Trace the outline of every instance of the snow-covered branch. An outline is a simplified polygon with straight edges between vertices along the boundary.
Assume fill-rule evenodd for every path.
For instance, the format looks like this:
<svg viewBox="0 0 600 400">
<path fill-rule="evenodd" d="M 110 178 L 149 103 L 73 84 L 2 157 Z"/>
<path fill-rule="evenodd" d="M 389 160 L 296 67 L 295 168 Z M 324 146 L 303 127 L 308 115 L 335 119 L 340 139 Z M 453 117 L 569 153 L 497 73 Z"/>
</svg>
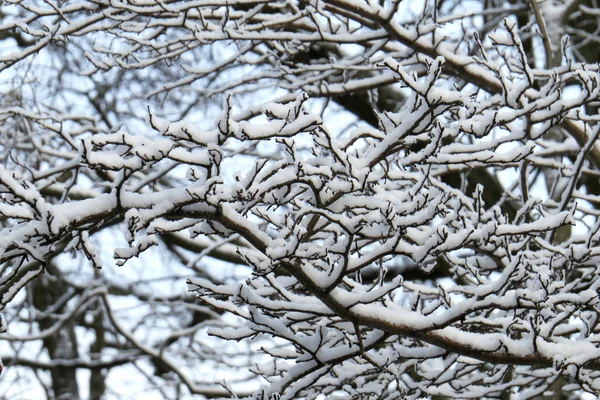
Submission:
<svg viewBox="0 0 600 400">
<path fill-rule="evenodd" d="M 54 2 L 17 0 L 1 5 L 0 43 L 8 49 L 0 58 L 3 97 L 0 101 L 0 151 L 5 161 L 0 167 L 0 300 L 10 331 L 1 338 L 15 344 L 10 358 L 16 365 L 50 371 L 55 396 L 77 390 L 65 383 L 78 367 L 93 370 L 90 385 L 103 394 L 104 371 L 132 364 L 163 397 L 183 398 L 181 393 L 254 398 L 315 398 L 320 395 L 386 399 L 432 397 L 531 398 L 554 391 L 600 393 L 599 301 L 599 120 L 595 111 L 600 100 L 599 65 L 581 56 L 598 32 L 572 28 L 572 18 L 560 18 L 541 4 L 532 20 L 525 2 L 491 0 L 475 5 L 462 1 L 423 2 L 417 11 L 406 2 L 333 0 L 321 1 L 170 0 Z M 43 341 L 49 360 L 34 361 L 32 355 L 19 356 L 16 344 Z M 232 382 L 203 380 L 199 360 L 215 371 L 233 374 Z M 93 337 L 89 358 L 77 353 L 85 333 Z M 172 288 L 184 283 L 203 305 Z M 579 12 L 589 21 L 596 13 L 584 3 Z M 239 342 L 220 355 L 221 340 Z M 577 33 L 572 41 L 558 36 L 562 32 Z M 572 12 L 576 6 L 566 1 L 560 10 Z"/>
</svg>

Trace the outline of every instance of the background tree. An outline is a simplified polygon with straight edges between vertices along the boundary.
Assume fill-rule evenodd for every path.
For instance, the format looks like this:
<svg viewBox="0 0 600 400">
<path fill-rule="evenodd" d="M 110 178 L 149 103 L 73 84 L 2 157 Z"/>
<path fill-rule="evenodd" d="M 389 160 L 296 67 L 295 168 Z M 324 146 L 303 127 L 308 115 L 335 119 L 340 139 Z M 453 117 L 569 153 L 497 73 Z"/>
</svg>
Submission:
<svg viewBox="0 0 600 400">
<path fill-rule="evenodd" d="M 209 397 L 398 399 L 413 398 L 577 398 L 600 391 L 598 333 L 600 150 L 596 144 L 600 128 L 594 111 L 600 95 L 595 45 L 598 39 L 597 12 L 592 1 L 308 1 L 111 1 L 13 1 L 0 5 L 1 142 L 0 193 L 0 301 L 9 330 L 2 335 L 5 370 L 0 386 L 2 397 L 13 399 L 45 395 L 49 398 Z"/>
</svg>

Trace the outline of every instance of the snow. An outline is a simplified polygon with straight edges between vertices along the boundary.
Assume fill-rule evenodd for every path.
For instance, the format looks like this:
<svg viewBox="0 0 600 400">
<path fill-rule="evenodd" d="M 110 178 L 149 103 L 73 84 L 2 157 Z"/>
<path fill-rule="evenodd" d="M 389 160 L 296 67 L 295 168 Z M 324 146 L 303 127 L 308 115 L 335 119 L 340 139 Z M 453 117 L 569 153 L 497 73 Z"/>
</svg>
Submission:
<svg viewBox="0 0 600 400">
<path fill-rule="evenodd" d="M 438 23 L 474 13 L 463 2 L 453 15 L 435 16 L 423 10 L 418 31 L 402 12 L 415 5 L 399 4 L 398 16 L 375 1 L 338 1 L 343 18 L 324 2 L 312 2 L 300 11 L 292 4 L 255 7 L 247 14 L 224 3 L 214 9 L 203 1 L 158 3 L 147 1 L 111 2 L 102 15 L 64 4 L 65 18 L 42 18 L 38 25 L 4 21 L 6 30 L 20 28 L 40 37 L 35 47 L 52 40 L 67 46 L 77 39 L 94 79 L 117 70 L 139 73 L 159 62 L 169 73 L 146 91 L 160 97 L 136 130 L 127 125 L 107 129 L 98 122 L 65 114 L 63 119 L 4 106 L 2 116 L 26 120 L 35 139 L 26 143 L 32 159 L 8 159 L 0 169 L 0 213 L 6 222 L 0 229 L 0 258 L 4 263 L 1 294 L 3 307 L 63 246 L 75 254 L 86 254 L 96 268 L 107 264 L 103 253 L 111 252 L 120 271 L 138 268 L 139 280 L 150 279 L 163 260 L 146 261 L 165 233 L 187 240 L 178 254 L 193 274 L 210 265 L 210 274 L 226 268 L 212 257 L 217 249 L 247 265 L 245 276 L 216 280 L 191 276 L 187 286 L 200 300 L 228 316 L 213 312 L 209 334 L 233 341 L 264 340 L 264 360 L 252 368 L 265 379 L 264 393 L 283 398 L 355 397 L 386 393 L 487 398 L 506 390 L 548 386 L 561 370 L 596 388 L 600 385 L 594 371 L 600 358 L 596 326 L 598 302 L 598 214 L 589 182 L 597 177 L 592 116 L 584 116 L 582 104 L 600 99 L 598 68 L 576 64 L 541 71 L 525 61 L 514 23 L 508 20 L 486 38 L 458 36 Z M 373 103 L 383 98 L 383 88 L 397 90 L 396 106 L 375 114 L 372 127 L 327 114 L 332 107 L 322 98 L 338 99 L 342 93 L 368 93 Z M 205 106 L 204 93 L 222 94 L 229 88 L 215 117 L 198 119 L 194 106 Z M 330 58 L 294 65 L 293 59 L 312 46 L 331 46 Z M 238 43 L 214 61 L 194 50 L 216 40 Z M 534 188 L 554 171 L 560 200 Z M 119 242 L 101 243 L 93 234 L 116 223 Z M 133 331 L 128 339 L 152 356 L 163 351 L 142 342 Z M 100 28 L 108 38 L 86 48 L 84 37 Z M 143 12 L 148 20 L 116 21 L 114 14 Z M 573 137 L 554 140 L 550 134 L 559 124 Z M 479 172 L 499 181 L 499 191 L 490 191 L 496 182 L 476 181 Z M 559 241 L 552 232 L 572 227 L 575 233 Z M 177 379 L 196 389 L 197 377 L 180 374 Z M 178 36 L 152 36 L 161 29 L 177 29 Z M 175 334 L 193 334 L 197 329 L 177 327 Z M 52 6 L 33 9 L 54 17 Z M 177 108 L 178 103 L 192 105 L 188 114 Z M 566 85 L 580 88 L 564 97 Z M 64 171 L 73 174 L 66 182 L 59 181 Z M 120 281 L 112 289 L 129 290 Z M 154 299 L 155 293 L 148 288 L 143 294 Z M 103 283 L 100 271 L 89 272 Z M 6 52 L 7 63 L 18 56 Z M 551 21 L 559 12 L 547 10 Z M 509 363 L 512 379 L 505 379 Z M 503 14 L 511 9 L 486 11 Z"/>
</svg>

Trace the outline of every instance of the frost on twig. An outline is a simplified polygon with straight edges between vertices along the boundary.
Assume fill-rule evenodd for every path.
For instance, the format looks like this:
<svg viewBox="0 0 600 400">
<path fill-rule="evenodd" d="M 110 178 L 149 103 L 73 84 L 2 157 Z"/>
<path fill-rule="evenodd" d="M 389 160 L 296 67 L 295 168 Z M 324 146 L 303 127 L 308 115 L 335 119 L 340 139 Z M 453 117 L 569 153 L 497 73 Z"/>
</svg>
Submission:
<svg viewBox="0 0 600 400">
<path fill-rule="evenodd" d="M 533 56 L 535 39 L 512 16 L 525 11 L 517 5 L 477 9 L 477 15 L 460 7 L 427 7 L 409 23 L 402 2 L 360 2 L 337 0 L 314 2 L 230 2 L 154 1 L 10 2 L 0 28 L 19 49 L 0 57 L 0 71 L 14 73 L 14 83 L 0 106 L 0 217 L 0 302 L 5 313 L 22 326 L 34 321 L 38 329 L 27 336 L 3 335 L 3 339 L 22 342 L 89 335 L 95 338 L 89 359 L 73 353 L 67 361 L 48 350 L 48 363 L 15 356 L 14 360 L 41 370 L 88 368 L 94 371 L 130 363 L 166 398 L 179 398 L 179 388 L 208 397 L 253 396 L 239 387 L 256 387 L 254 398 L 316 398 L 323 395 L 387 399 L 431 396 L 495 398 L 507 392 L 531 399 L 558 386 L 567 393 L 600 392 L 598 333 L 599 240 L 598 117 L 590 111 L 600 99 L 598 65 L 580 63 L 563 40 L 564 64 L 542 70 Z M 53 74 L 50 86 L 38 94 L 23 65 L 29 63 Z M 239 376 L 239 382 L 203 381 L 206 367 Z M 164 290 L 187 279 L 190 295 Z M 136 304 L 121 310 L 119 298 Z"/>
</svg>

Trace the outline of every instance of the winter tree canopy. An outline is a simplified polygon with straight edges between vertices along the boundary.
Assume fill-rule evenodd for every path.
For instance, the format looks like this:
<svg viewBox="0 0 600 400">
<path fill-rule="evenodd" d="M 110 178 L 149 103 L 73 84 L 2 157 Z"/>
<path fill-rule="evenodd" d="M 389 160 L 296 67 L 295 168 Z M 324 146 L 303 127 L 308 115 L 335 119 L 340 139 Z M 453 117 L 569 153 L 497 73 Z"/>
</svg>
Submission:
<svg viewBox="0 0 600 400">
<path fill-rule="evenodd" d="M 5 365 L 0 384 L 1 398 L 98 399 L 160 398 L 349 399 L 575 399 L 600 393 L 600 137 L 599 10 L 596 0 L 187 0 L 6 0 L 0 4 L 0 310 L 3 317 L 0 352 Z"/>
</svg>

